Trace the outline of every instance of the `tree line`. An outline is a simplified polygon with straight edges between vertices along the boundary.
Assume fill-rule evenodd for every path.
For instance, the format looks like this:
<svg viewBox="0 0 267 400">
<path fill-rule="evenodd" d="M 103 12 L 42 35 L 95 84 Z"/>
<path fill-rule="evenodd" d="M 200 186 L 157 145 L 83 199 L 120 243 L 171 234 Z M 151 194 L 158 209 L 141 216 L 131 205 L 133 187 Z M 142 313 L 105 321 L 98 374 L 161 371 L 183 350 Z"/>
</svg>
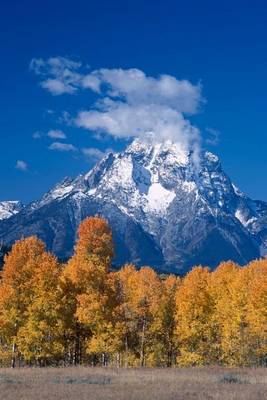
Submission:
<svg viewBox="0 0 267 400">
<path fill-rule="evenodd" d="M 45 244 L 36 237 L 30 237 L 17 241 L 5 257 L 0 282 L 0 365 L 73 365 L 81 364 L 125 367 L 130 366 L 179 366 L 213 364 L 230 365 L 267 365 L 267 259 L 255 260 L 243 268 L 232 262 L 223 262 L 212 272 L 206 267 L 196 267 L 183 277 L 158 275 L 151 267 L 136 269 L 134 265 L 125 265 L 118 271 L 110 271 L 114 250 L 111 230 L 106 220 L 99 217 L 90 217 L 80 224 L 74 255 L 65 265 L 60 264 L 56 257 L 45 250 Z"/>
</svg>

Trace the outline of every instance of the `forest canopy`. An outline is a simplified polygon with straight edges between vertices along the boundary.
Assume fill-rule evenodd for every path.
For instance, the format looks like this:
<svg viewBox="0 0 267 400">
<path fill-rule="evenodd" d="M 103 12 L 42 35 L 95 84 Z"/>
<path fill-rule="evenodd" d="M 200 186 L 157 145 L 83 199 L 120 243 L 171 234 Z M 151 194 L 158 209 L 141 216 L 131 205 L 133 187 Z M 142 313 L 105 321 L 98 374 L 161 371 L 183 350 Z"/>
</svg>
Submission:
<svg viewBox="0 0 267 400">
<path fill-rule="evenodd" d="M 196 266 L 185 277 L 161 276 L 148 266 L 138 269 L 133 265 L 123 265 L 119 271 L 112 271 L 111 266 L 114 250 L 111 230 L 106 220 L 97 216 L 88 218 L 80 224 L 74 255 L 66 264 L 60 263 L 54 255 L 46 251 L 44 243 L 36 237 L 29 237 L 17 241 L 5 257 L 0 283 L 0 365 L 75 365 L 79 364 L 128 366 L 178 366 L 216 364 L 233 366 L 238 365 L 267 365 L 267 259 L 255 260 L 243 268 L 230 261 L 221 263 L 213 272 L 206 267 Z"/>
</svg>

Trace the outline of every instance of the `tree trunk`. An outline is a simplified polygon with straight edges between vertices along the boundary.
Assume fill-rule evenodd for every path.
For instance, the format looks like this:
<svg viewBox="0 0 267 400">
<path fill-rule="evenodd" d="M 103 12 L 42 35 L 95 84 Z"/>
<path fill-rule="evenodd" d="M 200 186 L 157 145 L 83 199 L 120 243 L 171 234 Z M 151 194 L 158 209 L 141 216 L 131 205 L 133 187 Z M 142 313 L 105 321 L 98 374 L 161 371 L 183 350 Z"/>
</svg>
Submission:
<svg viewBox="0 0 267 400">
<path fill-rule="evenodd" d="M 116 367 L 119 368 L 120 366 L 120 354 L 121 353 L 117 352 L 116 357 Z"/>
<path fill-rule="evenodd" d="M 77 321 L 76 324 L 75 340 L 74 357 L 74 365 L 78 365 L 80 360 L 79 361 L 80 351 L 80 338 L 79 325 Z"/>
<path fill-rule="evenodd" d="M 108 362 L 107 358 L 107 355 L 104 351 L 102 354 L 102 366 L 105 367 L 107 366 L 107 360 Z"/>
<path fill-rule="evenodd" d="M 11 368 L 15 368 L 16 364 L 16 345 L 17 344 L 13 343 L 12 348 L 12 355 L 11 364 Z"/>
<path fill-rule="evenodd" d="M 128 338 L 126 334 L 125 341 L 125 367 L 128 368 Z"/>
<path fill-rule="evenodd" d="M 140 366 L 143 367 L 144 367 L 145 363 L 145 333 L 146 323 L 144 319 L 142 327 L 141 341 L 140 356 Z"/>
</svg>

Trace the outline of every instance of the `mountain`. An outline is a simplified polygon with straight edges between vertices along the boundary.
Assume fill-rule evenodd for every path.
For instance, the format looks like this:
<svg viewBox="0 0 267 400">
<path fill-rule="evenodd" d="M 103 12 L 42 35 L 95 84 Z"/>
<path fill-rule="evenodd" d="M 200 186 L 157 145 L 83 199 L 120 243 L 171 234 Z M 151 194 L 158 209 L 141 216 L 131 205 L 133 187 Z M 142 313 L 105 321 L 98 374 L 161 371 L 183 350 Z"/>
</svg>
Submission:
<svg viewBox="0 0 267 400">
<path fill-rule="evenodd" d="M 36 234 L 45 241 L 49 249 L 62 259 L 66 259 L 72 254 L 76 231 L 81 220 L 88 216 L 98 214 L 108 219 L 113 231 L 116 255 L 115 264 L 120 265 L 126 262 L 132 262 L 139 266 L 149 265 L 160 271 L 183 273 L 198 263 L 213 267 L 223 260 L 232 259 L 242 265 L 259 256 L 267 249 L 267 203 L 252 200 L 241 192 L 231 181 L 222 168 L 217 156 L 209 152 L 202 152 L 197 160 L 193 152 L 183 152 L 178 145 L 170 142 L 155 144 L 136 140 L 118 155 L 110 153 L 89 172 L 74 179 L 66 178 L 43 196 L 41 200 L 24 207 L 20 212 L 0 222 L 0 239 L 9 245 L 20 237 Z"/>
<path fill-rule="evenodd" d="M 22 203 L 18 201 L 2 201 L 4 202 L 0 202 L 0 220 L 2 220 L 7 219 L 16 214 L 20 211 L 23 207 Z"/>
</svg>

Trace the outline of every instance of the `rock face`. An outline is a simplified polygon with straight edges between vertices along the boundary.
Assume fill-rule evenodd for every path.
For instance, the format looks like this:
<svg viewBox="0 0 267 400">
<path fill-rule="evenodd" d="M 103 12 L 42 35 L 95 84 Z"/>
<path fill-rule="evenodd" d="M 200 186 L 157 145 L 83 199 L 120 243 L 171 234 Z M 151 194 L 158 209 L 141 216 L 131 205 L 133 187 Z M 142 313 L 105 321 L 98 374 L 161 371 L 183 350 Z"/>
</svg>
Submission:
<svg viewBox="0 0 267 400">
<path fill-rule="evenodd" d="M 66 259 L 72 254 L 76 231 L 81 220 L 88 216 L 98 214 L 108 219 L 114 234 L 116 255 L 115 264 L 120 265 L 126 262 L 132 262 L 139 266 L 149 265 L 160 271 L 183 273 L 196 264 L 204 264 L 213 267 L 223 260 L 231 259 L 239 263 L 244 264 L 261 255 L 267 247 L 267 203 L 251 200 L 236 188 L 222 169 L 218 157 L 208 152 L 201 153 L 199 161 L 194 160 L 194 154 L 182 151 L 179 146 L 170 142 L 155 144 L 135 140 L 125 151 L 117 154 L 109 154 L 88 173 L 75 179 L 67 178 L 46 193 L 42 199 L 23 208 L 18 214 L 0 222 L 0 239 L 9 245 L 20 237 L 36 234 L 45 241 L 49 249 L 62 259 Z"/>
</svg>

